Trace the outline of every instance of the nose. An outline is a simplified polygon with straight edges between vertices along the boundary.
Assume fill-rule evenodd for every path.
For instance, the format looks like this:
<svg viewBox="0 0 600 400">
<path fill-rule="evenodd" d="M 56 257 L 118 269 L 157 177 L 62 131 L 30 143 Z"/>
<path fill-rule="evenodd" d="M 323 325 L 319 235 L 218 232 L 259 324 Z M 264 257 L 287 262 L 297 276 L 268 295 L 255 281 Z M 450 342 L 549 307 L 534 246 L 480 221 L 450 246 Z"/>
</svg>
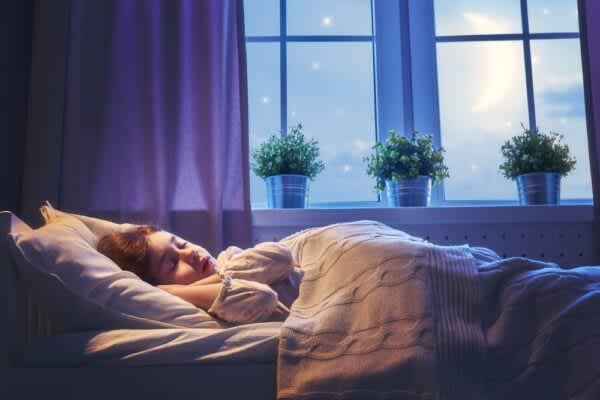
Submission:
<svg viewBox="0 0 600 400">
<path fill-rule="evenodd" d="M 182 254 L 183 258 L 187 263 L 192 264 L 198 263 L 201 257 L 198 251 L 194 249 L 187 249 L 183 251 L 182 250 Z"/>
</svg>

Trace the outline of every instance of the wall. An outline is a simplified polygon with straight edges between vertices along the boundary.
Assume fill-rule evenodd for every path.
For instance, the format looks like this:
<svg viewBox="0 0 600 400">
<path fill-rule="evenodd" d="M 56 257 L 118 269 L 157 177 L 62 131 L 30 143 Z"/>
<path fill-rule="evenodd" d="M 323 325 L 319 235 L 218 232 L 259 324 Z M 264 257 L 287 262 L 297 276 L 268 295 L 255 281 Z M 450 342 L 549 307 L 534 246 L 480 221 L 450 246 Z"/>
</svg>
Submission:
<svg viewBox="0 0 600 400">
<path fill-rule="evenodd" d="M 29 93 L 30 97 L 28 112 L 27 141 L 24 158 L 21 210 L 20 217 L 35 228 L 43 222 L 38 210 L 44 200 L 48 200 L 60 207 L 60 176 L 62 164 L 62 145 L 66 84 L 68 48 L 69 44 L 70 0 L 34 0 L 34 29 L 32 43 L 31 72 Z"/>
<path fill-rule="evenodd" d="M 0 52 L 4 61 L 0 64 L 0 94 L 1 98 L 0 131 L 2 143 L 0 147 L 0 181 L 2 185 L 0 192 L 0 210 L 11 210 L 20 214 L 21 195 L 23 176 L 24 156 L 27 126 L 29 83 L 31 60 L 33 16 L 33 0 L 8 1 L 2 8 L 0 15 L 0 24 L 3 28 L 3 35 L 0 39 Z"/>
<path fill-rule="evenodd" d="M 525 257 L 554 262 L 564 267 L 587 265 L 600 265 L 600 249 L 595 238 L 593 208 L 588 205 L 555 207 L 542 206 L 480 207 L 475 209 L 466 207 L 395 208 L 365 209 L 319 209 L 253 210 L 253 236 L 255 243 L 266 241 L 276 241 L 292 233 L 311 227 L 362 219 L 375 220 L 440 245 L 463 245 L 480 246 L 493 249 L 502 257 Z"/>
<path fill-rule="evenodd" d="M 581 19 L 582 51 L 585 85 L 592 90 L 586 91 L 587 120 L 588 128 L 592 133 L 589 137 L 590 158 L 592 177 L 592 183 L 594 187 L 594 198 L 596 199 L 595 210 L 596 221 L 600 220 L 600 176 L 600 159 L 598 156 L 600 153 L 600 121 L 597 120 L 600 116 L 600 26 L 597 22 L 600 17 L 600 2 L 596 0 L 580 0 L 580 9 L 585 10 Z"/>
<path fill-rule="evenodd" d="M 52 154 L 61 154 L 58 148 L 61 128 L 60 117 L 62 110 L 62 92 L 59 78 L 64 76 L 64 61 L 66 42 L 55 39 L 64 38 L 68 23 L 67 12 L 69 0 L 44 1 L 21 0 L 7 2 L 0 14 L 0 25 L 6 28 L 6 34 L 1 37 L 0 51 L 7 62 L 0 63 L 0 95 L 2 100 L 0 122 L 2 141 L 0 148 L 0 181 L 2 185 L 0 192 L 0 209 L 9 209 L 25 216 L 37 215 L 37 209 L 44 199 L 57 200 L 57 181 L 50 179 L 38 180 L 40 165 L 44 165 L 47 174 L 57 177 L 60 159 L 45 160 Z M 588 124 L 595 133 L 590 138 L 590 149 L 595 149 L 591 156 L 594 191 L 594 197 L 600 200 L 600 161 L 596 155 L 600 153 L 600 123 L 593 120 L 600 115 L 600 39 L 600 25 L 596 22 L 600 17 L 600 0 L 579 0 L 586 12 L 582 14 L 582 47 L 587 84 L 592 90 L 587 92 L 588 112 Z M 56 14 L 51 25 L 37 27 L 37 37 L 42 39 L 36 45 L 40 51 L 52 52 L 53 65 L 33 62 L 34 72 L 29 79 L 33 59 L 31 55 L 34 19 L 34 12 Z M 29 159 L 36 161 L 37 166 L 25 172 L 23 167 L 25 155 L 28 108 L 37 116 L 29 128 L 40 140 L 32 140 L 27 150 Z M 595 211 L 596 220 L 600 220 L 600 202 L 596 202 Z M 27 104 L 30 85 L 36 95 L 32 97 L 32 104 Z M 22 190 L 25 175 L 29 184 Z M 50 46 L 55 41 L 60 45 Z"/>
</svg>

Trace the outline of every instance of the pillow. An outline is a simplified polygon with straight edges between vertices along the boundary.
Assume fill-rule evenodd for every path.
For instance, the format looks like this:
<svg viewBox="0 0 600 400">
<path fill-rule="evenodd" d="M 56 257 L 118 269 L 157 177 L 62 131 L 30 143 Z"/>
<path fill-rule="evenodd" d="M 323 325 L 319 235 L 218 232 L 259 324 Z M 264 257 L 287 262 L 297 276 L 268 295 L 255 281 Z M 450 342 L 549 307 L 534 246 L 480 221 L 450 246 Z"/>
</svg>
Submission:
<svg viewBox="0 0 600 400">
<path fill-rule="evenodd" d="M 191 304 L 145 282 L 130 272 L 121 270 L 114 262 L 100 253 L 95 248 L 96 236 L 85 224 L 71 215 L 64 214 L 52 222 L 38 229 L 9 235 L 11 253 L 32 297 L 64 331 L 100 330 L 119 328 L 218 328 L 222 325 L 207 313 Z"/>
<path fill-rule="evenodd" d="M 136 226 L 136 225 L 127 223 L 121 224 L 115 223 L 111 221 L 66 212 L 56 209 L 47 200 L 44 205 L 39 209 L 46 223 L 50 223 L 58 221 L 62 217 L 68 216 L 76 218 L 84 224 L 94 235 L 96 239 L 94 242 L 94 248 L 96 245 L 98 240 L 105 235 L 115 232 L 122 232 Z"/>
</svg>

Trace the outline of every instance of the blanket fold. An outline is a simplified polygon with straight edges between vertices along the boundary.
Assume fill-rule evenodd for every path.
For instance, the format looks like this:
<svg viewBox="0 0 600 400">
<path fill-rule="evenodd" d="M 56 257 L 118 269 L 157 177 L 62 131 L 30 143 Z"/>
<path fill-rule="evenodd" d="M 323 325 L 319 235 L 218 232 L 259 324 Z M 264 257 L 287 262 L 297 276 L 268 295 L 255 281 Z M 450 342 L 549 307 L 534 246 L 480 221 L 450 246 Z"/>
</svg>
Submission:
<svg viewBox="0 0 600 400">
<path fill-rule="evenodd" d="M 278 359 L 278 399 L 557 399 L 600 399 L 600 267 L 586 267 L 564 270 L 555 264 L 523 258 L 502 259 L 489 250 L 462 246 L 437 246 L 374 221 L 359 221 L 306 230 L 283 240 L 305 271 L 298 298 L 280 332 Z"/>
<path fill-rule="evenodd" d="M 472 346 L 471 336 L 465 339 L 446 334 L 463 328 L 459 324 L 476 323 L 475 311 L 471 311 L 473 321 L 464 321 L 453 314 L 455 307 L 465 308 L 464 299 L 468 300 L 470 309 L 476 307 L 478 292 L 475 265 L 467 249 L 463 247 L 442 249 L 420 239 L 373 221 L 359 221 L 310 230 L 283 240 L 292 251 L 305 272 L 298 300 L 293 304 L 290 316 L 284 323 L 280 336 L 278 376 L 278 395 L 279 399 L 356 398 L 382 399 L 409 398 L 427 399 L 435 397 L 440 385 L 456 391 L 473 390 L 473 386 L 463 386 L 461 390 L 445 378 L 447 366 L 455 362 L 456 358 L 467 357 L 467 352 L 452 353 L 456 343 L 464 342 Z M 455 287 L 457 283 L 442 276 L 458 269 L 468 281 L 471 287 L 463 294 Z M 437 296 L 456 296 L 456 301 L 439 307 L 433 305 Z M 440 266 L 439 277 L 432 280 L 432 263 Z M 436 350 L 435 341 L 444 343 L 440 355 Z M 444 319 L 437 332 L 433 320 Z M 459 369 L 453 373 L 467 373 Z"/>
</svg>

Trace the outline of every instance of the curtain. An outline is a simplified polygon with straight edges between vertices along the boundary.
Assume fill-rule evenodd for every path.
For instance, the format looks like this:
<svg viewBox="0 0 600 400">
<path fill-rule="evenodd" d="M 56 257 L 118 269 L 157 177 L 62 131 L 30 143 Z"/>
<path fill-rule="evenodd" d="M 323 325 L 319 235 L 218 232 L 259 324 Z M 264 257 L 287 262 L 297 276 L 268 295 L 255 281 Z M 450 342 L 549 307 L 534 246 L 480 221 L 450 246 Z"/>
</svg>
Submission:
<svg viewBox="0 0 600 400">
<path fill-rule="evenodd" d="M 57 201 L 62 209 L 125 221 L 154 223 L 167 230 L 173 230 L 215 252 L 230 244 L 244 247 L 251 245 L 251 220 L 249 196 L 247 94 L 242 2 L 235 0 L 88 0 L 70 2 L 64 87 L 64 100 Z"/>
<path fill-rule="evenodd" d="M 582 23 L 582 36 L 586 39 L 582 46 L 587 46 L 587 49 L 582 49 L 584 52 L 584 66 L 587 70 L 587 83 L 589 89 L 587 95 L 587 111 L 588 115 L 587 120 L 590 137 L 589 144 L 592 178 L 592 182 L 594 186 L 594 203 L 596 220 L 600 220 L 600 38 L 600 26 L 596 23 L 600 17 L 600 2 L 593 0 L 580 0 L 584 12 Z M 600 226 L 597 226 L 597 235 L 600 235 Z"/>
</svg>

